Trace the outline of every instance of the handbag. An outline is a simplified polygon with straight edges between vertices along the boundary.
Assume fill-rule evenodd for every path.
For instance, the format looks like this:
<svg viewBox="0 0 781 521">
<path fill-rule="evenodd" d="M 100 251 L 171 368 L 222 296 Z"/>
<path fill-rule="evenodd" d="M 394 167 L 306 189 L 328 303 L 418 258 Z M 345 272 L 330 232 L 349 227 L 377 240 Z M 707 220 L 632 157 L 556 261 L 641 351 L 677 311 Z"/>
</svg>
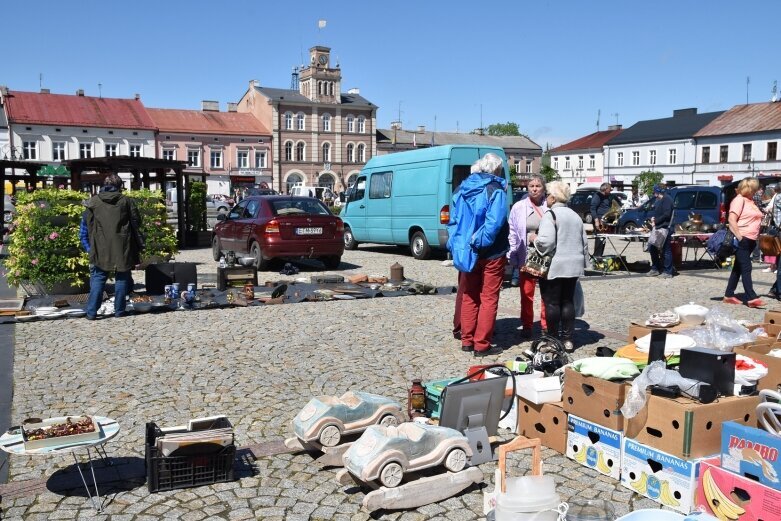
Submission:
<svg viewBox="0 0 781 521">
<path fill-rule="evenodd" d="M 544 278 L 546 277 L 555 253 L 555 251 L 547 254 L 541 254 L 534 244 L 527 251 L 526 261 L 523 266 L 520 267 L 520 270 L 533 276 L 540 278 Z M 557 227 L 555 213 L 551 210 L 550 212 L 554 222 L 555 238 L 555 242 L 557 242 Z"/>
<path fill-rule="evenodd" d="M 659 229 L 655 228 L 649 233 L 648 245 L 653 246 L 658 249 L 661 249 L 667 237 L 668 229 L 664 228 Z"/>
<path fill-rule="evenodd" d="M 721 259 L 725 259 L 735 254 L 736 250 L 734 243 L 735 237 L 732 231 L 727 226 L 725 235 L 723 240 L 717 252 L 717 258 Z"/>
<path fill-rule="evenodd" d="M 762 253 L 769 256 L 778 256 L 781 252 L 781 239 L 776 234 L 768 233 L 759 235 L 759 246 Z"/>
</svg>

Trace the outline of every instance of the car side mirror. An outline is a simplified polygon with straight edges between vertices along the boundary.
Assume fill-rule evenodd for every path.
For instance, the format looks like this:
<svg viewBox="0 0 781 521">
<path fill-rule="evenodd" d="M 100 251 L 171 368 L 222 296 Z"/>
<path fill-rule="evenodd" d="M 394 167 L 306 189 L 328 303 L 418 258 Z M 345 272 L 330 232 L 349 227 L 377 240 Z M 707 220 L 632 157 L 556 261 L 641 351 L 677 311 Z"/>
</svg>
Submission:
<svg viewBox="0 0 781 521">
<path fill-rule="evenodd" d="M 218 222 L 219 221 L 223 221 L 227 220 L 227 215 L 223 213 L 219 213 L 216 218 Z"/>
</svg>

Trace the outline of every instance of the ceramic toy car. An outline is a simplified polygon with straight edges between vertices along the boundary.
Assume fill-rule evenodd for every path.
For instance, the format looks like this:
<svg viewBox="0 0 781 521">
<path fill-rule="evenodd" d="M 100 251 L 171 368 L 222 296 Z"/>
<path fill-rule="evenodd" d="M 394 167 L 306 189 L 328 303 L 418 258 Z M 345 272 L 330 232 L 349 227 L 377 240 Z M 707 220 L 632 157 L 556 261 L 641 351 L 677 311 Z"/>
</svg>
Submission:
<svg viewBox="0 0 781 521">
<path fill-rule="evenodd" d="M 338 445 L 343 435 L 361 432 L 371 425 L 394 426 L 404 421 L 401 405 L 397 402 L 381 396 L 363 392 L 348 391 L 340 397 L 330 396 L 321 396 L 312 398 L 293 420 L 294 434 L 304 443 L 318 442 L 325 447 L 332 447 Z"/>
<path fill-rule="evenodd" d="M 391 488 L 399 485 L 405 473 L 444 464 L 445 468 L 453 473 L 463 470 L 472 454 L 466 436 L 454 429 L 410 422 L 395 427 L 371 426 L 363 434 L 344 454 L 343 461 L 346 470 L 362 481 L 367 482 L 378 480 L 383 486 Z"/>
</svg>

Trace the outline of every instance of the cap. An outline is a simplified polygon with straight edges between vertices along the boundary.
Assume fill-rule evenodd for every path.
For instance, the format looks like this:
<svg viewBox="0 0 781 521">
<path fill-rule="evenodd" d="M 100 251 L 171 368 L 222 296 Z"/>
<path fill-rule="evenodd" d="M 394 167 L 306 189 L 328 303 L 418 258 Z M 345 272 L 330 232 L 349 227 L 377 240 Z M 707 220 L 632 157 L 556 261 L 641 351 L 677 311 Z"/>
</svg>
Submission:
<svg viewBox="0 0 781 521">
<path fill-rule="evenodd" d="M 653 191 L 654 194 L 661 193 L 663 193 L 665 190 L 665 186 L 661 184 L 658 184 L 654 186 Z"/>
</svg>

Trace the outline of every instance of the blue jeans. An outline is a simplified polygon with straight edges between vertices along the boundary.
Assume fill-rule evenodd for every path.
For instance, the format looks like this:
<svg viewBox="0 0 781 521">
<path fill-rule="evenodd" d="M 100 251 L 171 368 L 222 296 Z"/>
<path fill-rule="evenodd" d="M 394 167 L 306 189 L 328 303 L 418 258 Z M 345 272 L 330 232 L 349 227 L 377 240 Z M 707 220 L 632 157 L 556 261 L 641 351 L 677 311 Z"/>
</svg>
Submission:
<svg viewBox="0 0 781 521">
<path fill-rule="evenodd" d="M 751 255 L 756 245 L 757 241 L 749 239 L 744 237 L 738 244 L 735 255 L 735 260 L 730 275 L 725 293 L 725 297 L 735 297 L 734 293 L 739 280 L 742 280 L 745 295 L 747 302 L 757 298 L 757 294 L 754 292 L 752 278 L 752 268 Z"/>
<path fill-rule="evenodd" d="M 107 279 L 110 273 L 101 269 L 94 265 L 90 265 L 90 292 L 86 312 L 88 318 L 95 318 L 102 302 L 102 297 Z M 119 317 L 125 314 L 126 304 L 126 298 L 131 278 L 131 272 L 115 272 L 115 297 L 114 301 L 115 311 L 115 316 Z"/>
<path fill-rule="evenodd" d="M 666 273 L 672 275 L 673 271 L 673 266 L 671 242 L 672 236 L 668 228 L 668 233 L 664 242 L 661 248 L 661 254 L 657 247 L 649 245 L 649 252 L 651 257 L 652 269 L 653 269 L 661 273 Z"/>
</svg>

